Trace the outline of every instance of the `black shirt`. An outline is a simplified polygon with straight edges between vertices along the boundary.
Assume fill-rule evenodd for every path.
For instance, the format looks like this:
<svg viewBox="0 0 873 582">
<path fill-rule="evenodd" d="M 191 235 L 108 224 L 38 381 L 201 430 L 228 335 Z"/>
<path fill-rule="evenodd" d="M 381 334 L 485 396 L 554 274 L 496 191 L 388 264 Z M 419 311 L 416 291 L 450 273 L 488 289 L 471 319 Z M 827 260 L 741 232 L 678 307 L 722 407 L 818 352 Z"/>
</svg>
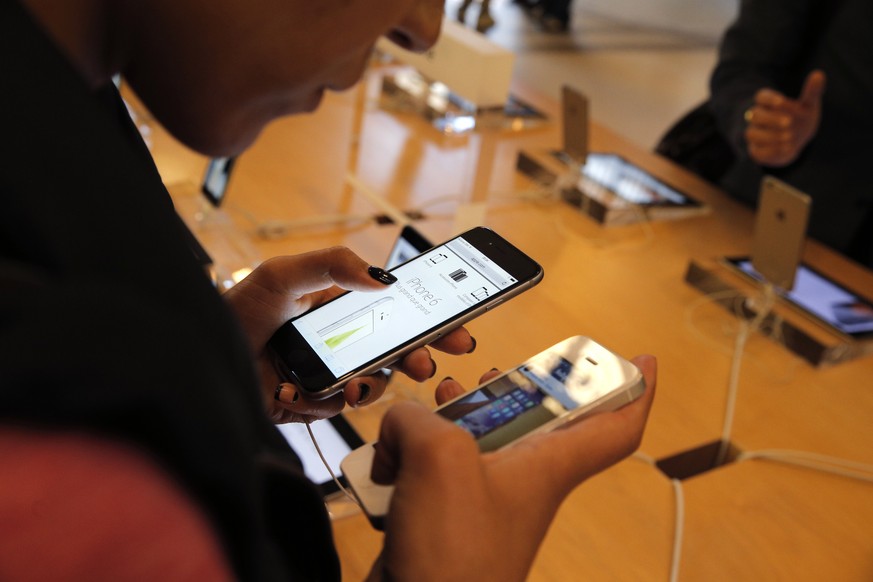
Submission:
<svg viewBox="0 0 873 582">
<path fill-rule="evenodd" d="M 298 460 L 265 415 L 253 361 L 240 329 L 193 254 L 189 233 L 174 211 L 172 202 L 114 87 L 94 93 L 23 8 L 15 0 L 0 0 L 0 127 L 4 128 L 0 145 L 0 421 L 55 431 L 85 431 L 137 447 L 172 475 L 209 518 L 237 575 L 242 579 L 339 579 L 339 566 L 326 513 L 318 490 L 304 477 Z"/>
</svg>

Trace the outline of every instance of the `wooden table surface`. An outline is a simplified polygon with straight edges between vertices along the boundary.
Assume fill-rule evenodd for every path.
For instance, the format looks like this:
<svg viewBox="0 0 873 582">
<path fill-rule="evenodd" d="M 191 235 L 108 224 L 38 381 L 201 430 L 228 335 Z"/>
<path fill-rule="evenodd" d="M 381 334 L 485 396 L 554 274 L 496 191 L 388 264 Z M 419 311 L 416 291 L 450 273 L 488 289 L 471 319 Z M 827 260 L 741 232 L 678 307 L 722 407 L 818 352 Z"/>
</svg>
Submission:
<svg viewBox="0 0 873 582">
<path fill-rule="evenodd" d="M 558 147 L 560 137 L 555 104 L 519 87 L 516 92 L 551 115 L 551 122 L 535 129 L 446 136 L 415 114 L 388 111 L 379 106 L 379 72 L 375 71 L 361 89 L 327 97 L 318 113 L 275 122 L 239 160 L 223 211 L 263 258 L 345 243 L 375 265 L 383 262 L 399 229 L 396 225 L 300 228 L 277 240 L 263 240 L 254 233 L 257 224 L 339 213 L 378 213 L 371 200 L 348 188 L 343 179 L 349 171 L 400 210 L 421 210 L 426 218 L 414 224 L 435 242 L 455 234 L 456 210 L 485 203 L 484 222 L 539 260 L 547 276 L 537 288 L 467 326 L 479 342 L 475 353 L 462 357 L 437 356 L 439 377 L 449 375 L 472 384 L 485 369 L 510 367 L 569 335 L 586 334 L 627 357 L 646 352 L 659 356 L 658 394 L 640 451 L 656 460 L 720 439 L 737 320 L 683 280 L 689 260 L 747 254 L 751 245 L 752 213 L 713 187 L 598 125 L 592 126 L 592 149 L 619 153 L 711 205 L 711 214 L 669 222 L 604 228 L 514 171 L 518 149 Z M 770 461 L 744 459 L 684 480 L 685 511 L 680 580 L 873 580 L 873 484 Z M 825 368 L 814 367 L 760 333 L 748 341 L 740 379 L 732 443 L 742 451 L 791 448 L 873 465 L 873 356 Z M 653 466 L 631 458 L 578 488 L 562 507 L 534 565 L 530 580 L 668 580 L 675 527 L 675 498 L 670 480 Z M 152 123 L 153 154 L 183 213 L 193 207 L 205 160 L 185 150 Z M 362 579 L 379 550 L 382 537 L 358 514 L 334 521 L 336 541 L 347 580 Z M 804 260 L 873 297 L 873 275 L 810 241 Z M 397 398 L 414 398 L 430 403 L 434 381 L 418 385 L 400 378 L 383 401 L 350 416 L 367 439 L 373 437 L 381 413 Z"/>
</svg>

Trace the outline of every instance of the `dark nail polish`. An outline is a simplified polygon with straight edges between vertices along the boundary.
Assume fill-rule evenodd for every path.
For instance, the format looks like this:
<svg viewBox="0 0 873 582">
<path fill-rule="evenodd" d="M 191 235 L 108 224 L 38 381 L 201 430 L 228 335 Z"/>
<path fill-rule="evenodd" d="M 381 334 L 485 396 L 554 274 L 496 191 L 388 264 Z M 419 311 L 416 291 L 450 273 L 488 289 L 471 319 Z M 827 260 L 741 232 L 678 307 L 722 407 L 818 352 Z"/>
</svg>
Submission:
<svg viewBox="0 0 873 582">
<path fill-rule="evenodd" d="M 295 388 L 288 384 L 279 384 L 274 393 L 274 399 L 286 404 L 294 404 L 299 398 L 299 394 Z"/>
<path fill-rule="evenodd" d="M 453 380 L 453 377 L 449 376 L 445 376 L 441 382 L 450 381 L 448 380 Z"/>
<path fill-rule="evenodd" d="M 369 266 L 368 271 L 369 275 L 374 279 L 386 285 L 390 285 L 396 282 L 397 278 L 393 275 L 383 269 L 376 266 Z"/>
<path fill-rule="evenodd" d="M 368 400 L 370 396 L 371 390 L 370 385 L 362 383 L 359 386 L 360 394 L 357 403 L 359 405 L 364 403 Z"/>
<path fill-rule="evenodd" d="M 437 365 L 435 361 L 431 358 L 430 360 L 432 364 L 433 368 L 432 372 L 431 373 L 428 378 L 430 378 L 429 379 L 434 377 L 437 371 Z"/>
<path fill-rule="evenodd" d="M 474 352 L 477 346 L 477 342 L 475 338 L 471 336 L 472 346 L 466 353 L 469 354 Z"/>
<path fill-rule="evenodd" d="M 498 372 L 499 370 L 499 369 L 495 367 L 490 369 L 491 372 Z"/>
</svg>

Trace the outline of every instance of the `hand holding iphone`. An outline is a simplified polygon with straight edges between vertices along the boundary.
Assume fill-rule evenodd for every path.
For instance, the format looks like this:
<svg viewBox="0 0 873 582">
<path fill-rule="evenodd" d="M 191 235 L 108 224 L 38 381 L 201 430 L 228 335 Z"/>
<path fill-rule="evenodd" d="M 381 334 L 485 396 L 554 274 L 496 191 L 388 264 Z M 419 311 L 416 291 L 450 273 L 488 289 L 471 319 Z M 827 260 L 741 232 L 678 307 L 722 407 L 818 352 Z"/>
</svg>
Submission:
<svg viewBox="0 0 873 582">
<path fill-rule="evenodd" d="M 309 399 L 324 399 L 338 392 L 350 378 L 372 374 L 396 361 L 411 351 L 429 343 L 510 298 L 536 285 L 543 277 L 542 267 L 493 231 L 479 226 L 433 248 L 391 270 L 398 282 L 378 292 L 348 292 L 289 321 L 276 332 L 269 342 L 278 372 L 283 379 L 294 383 Z"/>
<path fill-rule="evenodd" d="M 435 412 L 471 433 L 475 438 L 482 452 L 494 451 L 511 446 L 532 435 L 546 433 L 599 412 L 614 411 L 644 394 L 645 385 L 641 372 L 635 365 L 586 337 L 575 336 L 565 340 L 477 388 L 437 408 Z M 379 528 L 380 520 L 388 511 L 393 487 L 374 484 L 370 478 L 374 449 L 372 443 L 351 452 L 340 464 L 351 487 L 374 526 Z"/>
</svg>

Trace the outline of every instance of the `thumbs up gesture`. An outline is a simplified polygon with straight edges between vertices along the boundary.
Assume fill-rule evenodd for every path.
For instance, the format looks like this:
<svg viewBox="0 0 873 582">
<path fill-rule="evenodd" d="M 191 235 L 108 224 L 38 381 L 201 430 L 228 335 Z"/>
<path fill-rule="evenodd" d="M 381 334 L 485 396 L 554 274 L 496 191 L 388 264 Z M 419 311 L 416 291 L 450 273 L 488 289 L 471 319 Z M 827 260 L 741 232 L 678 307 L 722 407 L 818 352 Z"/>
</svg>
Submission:
<svg viewBox="0 0 873 582">
<path fill-rule="evenodd" d="M 826 79 L 824 72 L 816 69 L 807 76 L 800 96 L 796 99 L 792 99 L 777 91 L 767 88 L 759 90 L 755 95 L 753 105 L 744 113 L 747 124 L 745 132 L 748 153 L 751 159 L 761 165 L 775 167 L 786 166 L 794 161 L 817 132 L 821 115 L 822 96 L 825 89 Z"/>
</svg>

